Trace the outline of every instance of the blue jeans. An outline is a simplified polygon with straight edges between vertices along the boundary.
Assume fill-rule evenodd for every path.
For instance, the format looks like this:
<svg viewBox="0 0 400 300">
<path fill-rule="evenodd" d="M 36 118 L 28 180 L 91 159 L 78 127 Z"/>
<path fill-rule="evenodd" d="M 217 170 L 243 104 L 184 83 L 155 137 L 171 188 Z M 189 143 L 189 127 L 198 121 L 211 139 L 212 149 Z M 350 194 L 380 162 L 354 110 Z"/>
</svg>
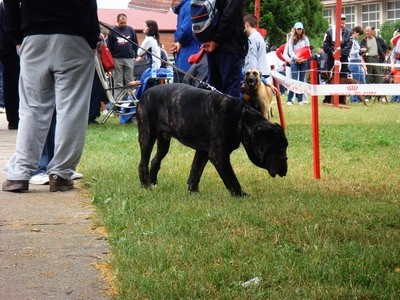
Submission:
<svg viewBox="0 0 400 300">
<path fill-rule="evenodd" d="M 392 95 L 390 101 L 391 102 L 393 102 L 400 103 L 400 95 Z"/>
<path fill-rule="evenodd" d="M 292 79 L 295 80 L 302 82 L 304 82 L 306 70 L 307 70 L 307 63 L 297 64 L 299 63 L 292 63 L 291 66 L 291 71 Z M 296 96 L 298 100 L 298 102 L 302 102 L 303 96 L 303 94 L 297 94 L 296 92 Z"/>
<path fill-rule="evenodd" d="M 40 173 L 46 173 L 47 171 L 47 167 L 54 155 L 54 150 L 55 146 L 54 141 L 55 134 L 56 120 L 56 113 L 54 112 L 52 120 L 46 140 L 43 149 L 39 163 L 37 170 L 36 169 L 33 173 L 32 171 L 32 176 Z"/>
<path fill-rule="evenodd" d="M 355 59 L 356 60 L 351 60 L 348 67 L 352 75 L 352 78 L 355 80 L 359 81 L 363 84 L 367 83 L 366 82 L 365 75 L 362 68 L 361 64 L 361 60 Z M 360 102 L 360 100 L 358 96 L 352 95 L 350 97 L 350 101 L 353 102 Z"/>
</svg>

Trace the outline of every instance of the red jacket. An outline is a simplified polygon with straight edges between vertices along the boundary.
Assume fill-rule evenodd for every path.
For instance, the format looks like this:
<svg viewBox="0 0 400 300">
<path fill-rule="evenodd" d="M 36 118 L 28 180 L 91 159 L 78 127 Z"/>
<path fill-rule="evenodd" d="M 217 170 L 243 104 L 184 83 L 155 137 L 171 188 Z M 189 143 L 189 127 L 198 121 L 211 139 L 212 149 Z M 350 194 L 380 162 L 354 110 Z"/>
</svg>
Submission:
<svg viewBox="0 0 400 300">
<path fill-rule="evenodd" d="M 279 47 L 276 51 L 276 55 L 277 55 L 279 59 L 285 62 L 286 62 L 285 58 L 283 56 L 284 51 L 286 44 L 285 42 L 284 44 L 283 44 L 280 46 Z"/>
</svg>

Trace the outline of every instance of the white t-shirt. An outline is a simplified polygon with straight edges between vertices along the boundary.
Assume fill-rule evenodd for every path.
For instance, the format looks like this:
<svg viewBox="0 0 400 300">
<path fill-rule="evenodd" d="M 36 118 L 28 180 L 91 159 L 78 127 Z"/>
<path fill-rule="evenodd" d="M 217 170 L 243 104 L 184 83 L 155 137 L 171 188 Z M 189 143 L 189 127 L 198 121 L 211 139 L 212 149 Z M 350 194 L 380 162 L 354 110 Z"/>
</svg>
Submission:
<svg viewBox="0 0 400 300">
<path fill-rule="evenodd" d="M 156 68 L 159 69 L 161 66 L 161 61 L 159 58 L 161 54 L 161 51 L 156 39 L 152 36 L 145 36 L 145 37 L 137 53 L 138 56 L 142 56 L 145 52 L 142 48 L 149 50 L 151 47 L 151 53 L 153 54 L 152 58 L 154 63 L 156 64 Z"/>
</svg>

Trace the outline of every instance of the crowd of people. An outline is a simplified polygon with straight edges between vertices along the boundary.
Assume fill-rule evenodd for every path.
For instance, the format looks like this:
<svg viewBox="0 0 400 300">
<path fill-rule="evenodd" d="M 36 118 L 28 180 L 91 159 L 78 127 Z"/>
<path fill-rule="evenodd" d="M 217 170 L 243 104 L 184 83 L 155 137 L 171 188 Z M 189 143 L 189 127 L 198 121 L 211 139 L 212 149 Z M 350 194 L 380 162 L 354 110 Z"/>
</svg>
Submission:
<svg viewBox="0 0 400 300">
<path fill-rule="evenodd" d="M 113 80 L 116 95 L 120 92 L 121 88 L 134 81 L 134 63 L 143 59 L 150 59 L 152 71 L 166 66 L 166 52 L 160 40 L 158 24 L 153 20 L 146 20 L 143 30 L 144 37 L 140 45 L 135 31 L 128 23 L 127 16 L 122 13 L 116 16 L 116 25 L 109 31 L 101 31 L 97 17 L 97 5 L 95 0 L 89 0 L 84 3 L 65 3 L 60 8 L 50 0 L 42 0 L 34 4 L 27 0 L 16 1 L 4 0 L 0 2 L 0 93 L 0 113 L 6 112 L 9 130 L 18 129 L 16 151 L 5 167 L 7 178 L 2 187 L 3 191 L 20 192 L 27 191 L 30 184 L 50 184 L 50 191 L 64 191 L 74 188 L 73 179 L 82 178 L 82 174 L 75 171 L 81 157 L 88 123 L 95 123 L 107 99 L 94 68 L 94 58 L 101 42 L 106 43 L 114 59 L 114 70 L 108 74 Z M 298 81 L 305 81 L 310 59 L 318 59 L 319 69 L 329 73 L 334 66 L 336 53 L 340 52 L 340 77 L 351 76 L 362 83 L 383 83 L 383 62 L 397 63 L 400 52 L 400 30 L 395 32 L 392 42 L 395 49 L 389 56 L 390 47 L 384 40 L 376 35 L 373 27 L 356 26 L 351 30 L 346 27 L 346 15 L 341 15 L 340 37 L 340 48 L 335 48 L 335 25 L 328 29 L 322 45 L 315 52 L 306 34 L 306 28 L 302 22 L 296 22 L 282 45 L 270 47 L 268 52 L 264 38 L 258 30 L 258 20 L 253 14 L 244 15 L 244 1 L 230 0 L 216 2 L 221 16 L 211 38 L 201 42 L 193 36 L 190 14 L 190 0 L 173 1 L 172 8 L 177 17 L 177 28 L 169 52 L 173 54 L 179 71 L 174 74 L 174 82 L 184 82 L 198 86 L 199 82 L 193 82 L 193 74 L 221 92 L 240 99 L 243 70 L 251 68 L 260 70 L 265 81 L 271 80 L 270 74 L 271 68 Z M 289 90 L 287 105 L 308 103 L 306 96 Z M 199 55 L 198 64 L 189 64 L 192 55 Z M 400 80 L 399 69 L 392 68 L 391 73 Z M 322 102 L 331 103 L 331 96 L 326 96 Z M 353 96 L 349 99 L 353 102 L 359 101 L 358 97 Z M 340 103 L 345 103 L 345 96 L 340 96 Z M 400 98 L 392 97 L 392 102 L 399 102 Z M 281 86 L 281 93 L 286 93 L 285 87 Z M 365 36 L 359 41 L 365 31 Z"/>
</svg>

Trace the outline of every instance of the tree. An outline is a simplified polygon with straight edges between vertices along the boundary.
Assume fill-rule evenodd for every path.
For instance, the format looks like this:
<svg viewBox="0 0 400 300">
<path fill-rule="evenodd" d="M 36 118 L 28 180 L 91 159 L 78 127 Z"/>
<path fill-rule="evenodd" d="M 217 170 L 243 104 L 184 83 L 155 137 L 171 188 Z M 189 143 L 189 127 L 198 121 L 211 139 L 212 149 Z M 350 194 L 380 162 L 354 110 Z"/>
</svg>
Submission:
<svg viewBox="0 0 400 300">
<path fill-rule="evenodd" d="M 286 35 L 297 21 L 303 22 L 307 36 L 311 39 L 311 43 L 316 42 L 316 46 L 320 45 L 323 36 L 328 27 L 328 23 L 326 19 L 324 19 L 322 11 L 323 7 L 320 0 L 261 0 L 260 15 L 260 27 L 264 28 L 268 30 L 268 35 L 267 37 L 270 45 L 279 45 L 285 42 Z M 249 0 L 247 3 L 247 13 L 254 13 L 254 0 Z"/>
<path fill-rule="evenodd" d="M 393 45 L 391 44 L 391 40 L 393 36 L 394 31 L 395 31 L 400 28 L 400 20 L 397 21 L 393 23 L 387 22 L 383 23 L 380 27 L 380 35 L 393 49 Z"/>
</svg>

